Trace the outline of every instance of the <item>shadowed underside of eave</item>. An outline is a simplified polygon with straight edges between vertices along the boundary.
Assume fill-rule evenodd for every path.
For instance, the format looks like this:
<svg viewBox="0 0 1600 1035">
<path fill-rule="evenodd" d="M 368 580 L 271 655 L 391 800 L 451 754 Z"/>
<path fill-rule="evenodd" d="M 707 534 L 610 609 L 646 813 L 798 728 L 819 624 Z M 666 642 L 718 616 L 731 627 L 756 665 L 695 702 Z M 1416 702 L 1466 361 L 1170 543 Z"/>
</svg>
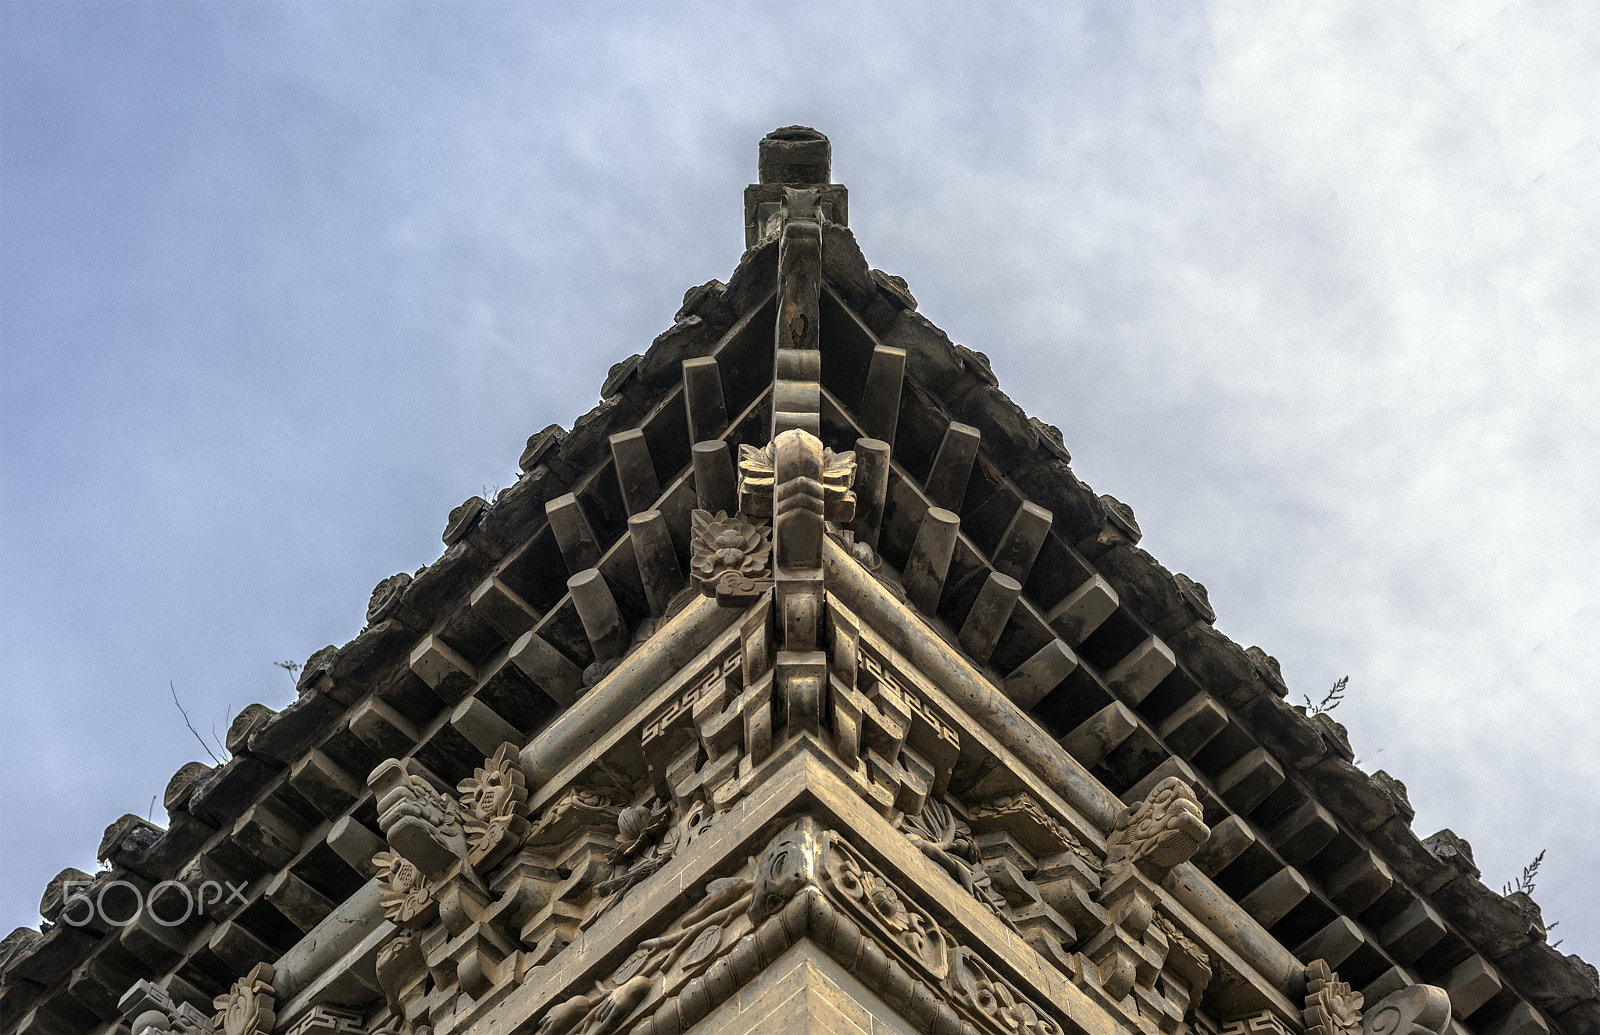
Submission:
<svg viewBox="0 0 1600 1035">
<path fill-rule="evenodd" d="M 856 487 L 860 505 L 848 528 L 888 596 L 908 602 L 950 655 L 976 674 L 1000 718 L 1026 713 L 1010 749 L 1035 768 L 1086 774 L 1078 808 L 1103 829 L 1168 776 L 1192 786 L 1213 834 L 1194 859 L 1196 893 L 1236 902 L 1240 939 L 1291 1000 L 1305 993 L 1298 965 L 1324 958 L 1371 1001 L 1418 981 L 1446 988 L 1465 1032 L 1600 1031 L 1594 968 L 1549 949 L 1535 906 L 1484 887 L 1464 842 L 1447 831 L 1420 841 L 1400 782 L 1358 769 L 1342 727 L 1289 705 L 1275 661 L 1216 632 L 1204 588 L 1143 552 L 1131 510 L 1076 480 L 1057 431 L 1027 416 L 1001 392 L 984 356 L 955 344 L 918 313 L 904 283 L 868 267 L 846 225 L 841 187 L 820 222 L 820 440 L 837 454 L 856 450 L 858 470 L 883 457 L 881 492 Z M 44 895 L 48 932 L 15 931 L 6 941 L 0 1015 L 8 1031 L 115 1031 L 124 991 L 138 978 L 165 983 L 180 998 L 207 1003 L 257 963 L 279 960 L 368 882 L 382 841 L 368 774 L 387 758 L 409 758 L 453 788 L 503 742 L 536 743 L 596 708 L 609 681 L 643 685 L 647 673 L 665 679 L 705 648 L 734 618 L 689 590 L 691 513 L 730 488 L 707 489 L 715 469 L 732 478 L 740 445 L 762 447 L 773 437 L 774 333 L 782 305 L 771 183 L 746 198 L 751 245 L 729 279 L 689 290 L 672 327 L 610 372 L 599 405 L 567 431 L 552 427 L 530 438 L 517 483 L 492 501 L 470 500 L 449 516 L 444 555 L 416 575 L 387 578 L 375 591 L 362 635 L 307 661 L 296 701 L 279 712 L 252 705 L 229 730 L 227 765 L 184 767 L 166 791 L 167 829 L 127 816 L 108 828 L 96 891 L 123 880 L 141 892 L 214 880 L 246 890 L 186 924 L 74 925 L 61 920 L 72 890 L 59 878 Z M 671 650 L 639 653 L 667 625 L 684 631 Z M 585 731 L 598 738 L 619 715 L 603 714 Z"/>
</svg>

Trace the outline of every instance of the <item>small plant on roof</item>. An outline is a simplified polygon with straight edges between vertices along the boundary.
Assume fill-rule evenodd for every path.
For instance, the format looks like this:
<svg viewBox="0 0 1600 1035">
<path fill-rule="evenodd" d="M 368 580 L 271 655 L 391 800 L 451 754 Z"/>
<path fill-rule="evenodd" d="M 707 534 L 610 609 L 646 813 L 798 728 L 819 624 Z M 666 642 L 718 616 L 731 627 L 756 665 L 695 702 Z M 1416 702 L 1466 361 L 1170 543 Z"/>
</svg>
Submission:
<svg viewBox="0 0 1600 1035">
<path fill-rule="evenodd" d="M 1520 891 L 1531 896 L 1535 887 L 1535 882 L 1546 851 L 1542 849 L 1523 870 L 1520 876 L 1513 881 L 1506 883 L 1503 888 L 1502 895 L 1507 896 Z"/>
<path fill-rule="evenodd" d="M 1346 675 L 1338 679 L 1327 694 L 1318 702 L 1313 702 L 1308 696 L 1304 696 L 1306 712 L 1308 716 L 1331 712 L 1336 709 L 1343 699 L 1350 678 Z"/>
</svg>

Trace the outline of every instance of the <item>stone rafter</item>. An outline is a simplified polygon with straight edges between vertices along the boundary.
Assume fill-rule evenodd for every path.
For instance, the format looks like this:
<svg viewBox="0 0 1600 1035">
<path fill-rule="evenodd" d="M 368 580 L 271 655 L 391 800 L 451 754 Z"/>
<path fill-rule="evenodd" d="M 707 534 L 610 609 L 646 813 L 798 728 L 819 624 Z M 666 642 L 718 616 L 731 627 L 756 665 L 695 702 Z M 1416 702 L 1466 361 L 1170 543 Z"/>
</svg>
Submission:
<svg viewBox="0 0 1600 1035">
<path fill-rule="evenodd" d="M 1472 1032 L 1600 1031 L 1594 971 L 1549 949 L 1536 906 L 1502 899 L 1481 884 L 1467 844 L 1447 831 L 1420 842 L 1400 782 L 1358 770 L 1342 727 L 1290 708 L 1276 661 L 1221 636 L 1203 586 L 1145 555 L 1131 508 L 1078 482 L 1057 431 L 1025 416 L 1001 393 L 985 356 L 951 343 L 920 315 L 903 280 L 867 268 L 847 227 L 847 193 L 828 181 L 829 145 L 816 131 L 791 126 L 762 141 L 760 182 L 745 192 L 746 255 L 732 277 L 690 290 L 671 330 L 613 369 L 594 413 L 530 437 L 517 484 L 490 502 L 474 496 L 450 514 L 439 561 L 376 587 L 360 637 L 311 656 L 288 708 L 248 707 L 229 731 L 224 766 L 185 765 L 166 790 L 167 829 L 127 816 L 108 827 L 98 876 L 65 871 L 44 894 L 45 932 L 16 931 L 0 945 L 0 1031 L 290 1032 L 294 1035 L 446 1035 L 507 1014 L 559 974 L 571 996 L 524 1017 L 551 1032 L 681 1031 L 799 939 L 879 976 L 899 1010 L 923 1030 L 1050 1033 L 1108 1022 L 1126 1031 Z M 748 826 L 773 782 L 800 767 L 865 814 L 779 845 Z M 626 943 L 620 926 L 691 870 L 704 897 Z M 150 904 L 125 927 L 86 921 L 85 901 L 123 902 Z M 574 967 L 607 938 L 645 952 Z"/>
</svg>

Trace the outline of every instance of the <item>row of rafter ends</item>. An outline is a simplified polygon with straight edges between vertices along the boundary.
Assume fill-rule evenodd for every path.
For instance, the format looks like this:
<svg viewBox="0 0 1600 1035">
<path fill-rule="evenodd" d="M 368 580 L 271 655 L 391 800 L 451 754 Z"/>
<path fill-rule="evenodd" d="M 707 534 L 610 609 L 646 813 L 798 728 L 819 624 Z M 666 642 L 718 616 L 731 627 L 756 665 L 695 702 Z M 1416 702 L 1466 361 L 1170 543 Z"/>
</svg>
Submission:
<svg viewBox="0 0 1600 1035">
<path fill-rule="evenodd" d="M 674 353 L 678 359 L 704 351 L 721 352 L 720 343 L 708 350 L 707 343 L 719 337 L 726 341 L 738 328 L 721 335 L 730 314 L 738 311 L 740 275 L 736 272 L 732 286 L 708 285 L 690 292 L 679 321 L 655 343 L 649 355 L 620 364 L 607 383 L 607 399 L 577 425 L 569 437 L 552 428 L 531 439 L 523 464 L 528 475 L 492 505 L 482 508 L 465 523 L 452 514 L 452 525 L 467 524 L 467 528 L 454 528 L 455 540 L 443 558 L 411 583 L 394 615 L 378 622 L 335 656 L 325 657 L 306 674 L 302 699 L 279 715 L 252 713 L 242 730 L 237 724 L 231 739 L 243 752 L 226 766 L 207 782 L 214 804 L 231 800 L 249 804 L 251 784 L 259 786 L 271 779 L 277 769 L 309 745 L 294 743 L 308 732 L 313 734 L 330 713 L 343 705 L 339 698 L 361 683 L 352 676 L 379 674 L 374 681 L 381 683 L 395 651 L 416 642 L 417 628 L 442 624 L 438 617 L 430 624 L 427 616 L 445 611 L 461 594 L 450 591 L 472 581 L 481 568 L 493 566 L 515 550 L 519 538 L 525 540 L 538 523 L 537 504 L 547 501 L 562 483 L 571 484 L 582 467 L 595 465 L 597 448 L 609 443 L 616 427 L 628 428 L 651 410 L 660 410 L 667 400 L 649 404 L 652 375 L 659 382 L 661 372 L 672 369 L 672 356 L 661 356 L 660 352 Z M 1193 669 L 1239 667 L 1239 654 L 1251 667 L 1234 682 L 1238 689 L 1222 698 L 1236 709 L 1271 701 L 1281 705 L 1282 686 L 1269 669 L 1209 629 L 1209 607 L 1181 577 L 1170 577 L 1142 552 L 1133 549 L 1138 530 L 1127 515 L 1097 498 L 1067 473 L 1065 488 L 1075 490 L 1081 499 L 1063 512 L 1090 515 L 1089 528 L 1079 527 L 1075 545 L 1085 556 L 1095 555 L 1109 578 L 1101 580 L 1106 586 L 1120 588 L 1125 598 L 1130 595 L 1151 596 L 1148 579 L 1128 578 L 1126 571 L 1105 562 L 1128 559 L 1145 564 L 1171 586 L 1179 605 L 1134 612 L 1155 617 L 1154 627 L 1173 626 L 1185 614 L 1189 618 L 1169 634 L 1184 665 Z M 1007 444 L 1017 445 L 1019 427 L 1030 429 L 1036 440 L 1032 455 L 1006 473 L 1025 477 L 1046 464 L 1065 472 L 1065 454 L 1047 430 L 1029 422 L 997 391 L 981 357 L 952 345 L 916 314 L 900 308 L 903 300 L 880 286 L 865 311 L 880 314 L 873 331 L 884 331 L 888 349 L 900 347 L 913 358 L 911 372 L 914 380 L 931 352 L 944 351 L 938 373 L 954 408 L 975 422 L 973 439 L 986 427 L 1001 429 Z M 161 867 L 147 865 L 160 852 L 152 852 L 151 831 L 124 830 L 109 839 L 133 848 L 113 847 L 107 858 L 119 856 L 145 861 L 146 880 L 160 875 Z M 426 635 L 418 649 L 422 666 L 465 672 L 471 667 L 450 649 L 446 640 L 435 631 Z M 381 697 L 373 693 L 363 703 L 362 728 L 376 738 L 386 723 L 400 736 L 408 734 L 403 717 L 385 715 Z M 1374 800 L 1383 816 L 1378 825 L 1391 825 L 1395 815 L 1410 816 L 1380 789 L 1378 794 L 1357 802 L 1360 820 L 1345 819 L 1358 827 L 1363 819 L 1370 823 Z M 339 784 L 338 769 L 321 754 L 307 753 L 296 762 L 296 776 Z M 473 590 L 473 601 L 485 600 L 500 608 L 519 606 L 516 594 L 490 576 Z M 1407 878 L 1416 886 L 1437 891 L 1460 875 L 1453 871 L 1440 877 L 1436 866 L 1433 874 L 1420 874 L 1424 879 Z M 185 815 L 180 804 L 172 829 L 155 841 L 181 842 L 195 838 L 194 830 L 178 831 Z M 66 951 L 66 962 L 75 962 L 71 946 L 84 947 L 82 938 L 62 937 L 56 939 Z M 758 310 L 759 295 L 747 290 L 746 320 Z M 762 256 L 753 253 L 740 265 L 741 274 L 760 265 Z M 988 409 L 988 419 L 972 418 L 974 402 Z M 31 957 L 46 946 L 14 946 L 13 958 L 21 948 Z M 1284 756 L 1283 748 L 1299 746 L 1288 740 L 1268 745 Z M 485 706 L 477 716 L 480 722 L 488 721 L 482 713 L 500 718 Z M 670 386 L 653 394 L 674 394 L 675 386 Z M 1313 735 L 1326 742 L 1327 732 L 1313 730 Z M 353 653 L 357 664 L 340 666 Z M 1002 455 L 1007 450 L 990 450 L 990 457 Z M 889 305 L 888 320 L 882 319 L 884 305 Z M 1406 859 L 1414 863 L 1419 859 L 1413 851 Z M 1285 705 L 1279 710 L 1300 717 Z M 1297 755 L 1293 764 L 1303 763 L 1305 756 Z M 1005 405 L 995 414 L 996 399 Z M 1061 529 L 1052 529 L 1051 535 L 1061 537 Z M 482 678 L 485 683 L 495 675 L 491 672 Z M 1408 823 L 1399 824 L 1409 836 Z M 1318 767 L 1326 761 L 1325 757 L 1315 760 Z M 435 734 L 445 726 L 435 723 Z M 954 364 L 957 376 L 950 378 Z M 1091 524 L 1098 515 L 1099 526 Z"/>
</svg>

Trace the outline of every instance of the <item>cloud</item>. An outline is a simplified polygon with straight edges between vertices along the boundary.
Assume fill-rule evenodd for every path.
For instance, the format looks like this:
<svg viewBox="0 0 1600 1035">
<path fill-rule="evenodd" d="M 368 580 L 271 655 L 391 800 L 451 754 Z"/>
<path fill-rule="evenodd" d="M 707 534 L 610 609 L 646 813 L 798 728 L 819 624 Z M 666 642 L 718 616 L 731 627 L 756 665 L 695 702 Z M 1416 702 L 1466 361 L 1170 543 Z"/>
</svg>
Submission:
<svg viewBox="0 0 1600 1035">
<path fill-rule="evenodd" d="M 1346 719 L 1364 763 L 1408 781 L 1422 834 L 1447 824 L 1474 841 L 1488 881 L 1505 880 L 1548 844 L 1540 899 L 1575 949 L 1600 957 L 1581 920 L 1600 911 L 1585 877 L 1600 861 L 1590 803 L 1573 789 L 1596 786 L 1596 664 L 1597 396 L 1595 15 L 1582 5 L 1405 4 L 1251 7 L 821 5 L 806 9 L 687 5 L 7 7 L 0 71 L 4 225 L 4 524 L 5 918 L 31 924 L 36 894 L 58 868 L 86 860 L 111 818 L 146 811 L 172 771 L 198 753 L 166 696 L 172 679 L 203 730 L 255 699 L 281 707 L 293 691 L 271 664 L 353 636 L 378 579 L 436 558 L 445 514 L 464 497 L 510 481 L 525 436 L 588 410 L 608 367 L 666 328 L 683 290 L 734 268 L 756 139 L 774 126 L 807 121 L 830 133 L 859 239 L 871 264 L 906 277 L 930 318 L 991 358 L 1004 386 L 1028 411 L 1064 428 L 1080 474 L 1136 507 L 1152 553 L 1209 585 L 1222 630 L 1279 656 L 1298 694 L 1352 675 Z"/>
</svg>

